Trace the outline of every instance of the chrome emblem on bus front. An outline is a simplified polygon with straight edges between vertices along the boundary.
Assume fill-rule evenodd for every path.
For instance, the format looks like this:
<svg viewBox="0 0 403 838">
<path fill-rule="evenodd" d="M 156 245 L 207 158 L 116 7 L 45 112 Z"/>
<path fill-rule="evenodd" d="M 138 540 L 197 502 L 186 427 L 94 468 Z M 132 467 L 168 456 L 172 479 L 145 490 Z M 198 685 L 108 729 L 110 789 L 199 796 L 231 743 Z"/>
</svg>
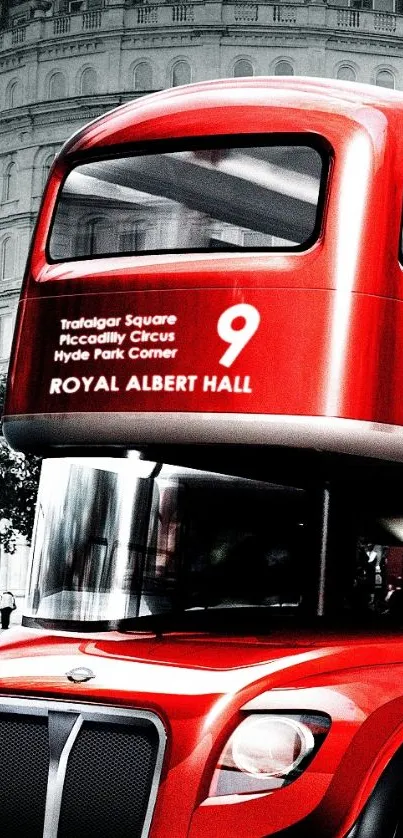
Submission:
<svg viewBox="0 0 403 838">
<path fill-rule="evenodd" d="M 88 668 L 84 667 L 77 667 L 66 673 L 67 678 L 71 681 L 75 683 L 80 683 L 85 682 L 93 678 L 95 678 L 95 674 Z"/>
</svg>

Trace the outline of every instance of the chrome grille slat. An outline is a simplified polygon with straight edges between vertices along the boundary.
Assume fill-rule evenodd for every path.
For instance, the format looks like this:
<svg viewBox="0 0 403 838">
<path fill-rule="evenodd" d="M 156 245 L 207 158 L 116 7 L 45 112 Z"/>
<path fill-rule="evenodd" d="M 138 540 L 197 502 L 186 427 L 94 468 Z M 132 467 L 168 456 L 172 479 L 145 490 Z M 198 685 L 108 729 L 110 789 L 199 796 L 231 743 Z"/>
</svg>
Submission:
<svg viewBox="0 0 403 838">
<path fill-rule="evenodd" d="M 53 838 L 57 835 L 61 809 L 62 798 L 68 758 L 83 721 L 81 714 L 65 713 L 50 711 L 48 718 L 48 727 L 50 751 L 50 757 L 43 838 Z"/>
</svg>

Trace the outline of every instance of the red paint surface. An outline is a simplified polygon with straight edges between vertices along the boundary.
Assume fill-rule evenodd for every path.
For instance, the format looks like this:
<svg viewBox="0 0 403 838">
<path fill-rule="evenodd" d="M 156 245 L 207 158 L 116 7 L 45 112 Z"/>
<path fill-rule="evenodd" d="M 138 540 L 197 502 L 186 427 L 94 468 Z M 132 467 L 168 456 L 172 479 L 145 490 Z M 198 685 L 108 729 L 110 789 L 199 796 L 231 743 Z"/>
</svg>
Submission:
<svg viewBox="0 0 403 838">
<path fill-rule="evenodd" d="M 26 695 L 136 707 L 156 712 L 165 725 L 169 740 L 151 833 L 152 838 L 164 838 L 168 822 L 174 836 L 217 836 L 261 838 L 310 816 L 313 834 L 335 838 L 344 835 L 394 750 L 403 742 L 403 702 L 400 685 L 403 672 L 403 642 L 400 636 L 381 637 L 299 634 L 297 643 L 293 633 L 253 642 L 244 638 L 168 635 L 160 640 L 152 636 L 98 635 L 82 638 L 20 629 L 1 641 L 0 689 L 3 694 Z M 251 797 L 207 798 L 216 761 L 229 735 L 243 717 L 241 706 L 266 692 L 267 708 L 279 712 L 317 711 L 331 715 L 331 730 L 310 766 L 299 779 L 287 787 L 271 793 Z M 65 677 L 73 664 L 89 666 L 97 676 L 91 682 L 73 685 Z"/>
<path fill-rule="evenodd" d="M 53 170 L 45 196 L 23 290 L 6 411 L 7 417 L 53 413 L 170 411 L 342 417 L 380 423 L 403 425 L 402 374 L 402 271 L 398 258 L 403 180 L 400 164 L 403 140 L 396 130 L 403 98 L 357 86 L 355 95 L 341 84 L 332 88 L 311 80 L 291 81 L 286 92 L 276 79 L 253 79 L 239 83 L 215 83 L 153 96 L 126 105 L 83 130 L 68 143 Z M 115 257 L 50 265 L 45 254 L 47 234 L 61 178 L 85 151 L 160 138 L 268 131 L 321 137 L 332 158 L 320 239 L 305 253 Z M 124 317 L 127 313 L 148 315 L 171 314 L 177 317 L 173 347 L 177 350 L 170 359 L 111 358 L 55 361 L 55 350 L 78 348 L 60 345 L 61 319 L 101 316 Z M 257 331 L 228 370 L 219 362 L 228 345 L 217 334 L 217 321 L 224 310 L 240 302 L 256 307 L 261 319 Z M 149 386 L 153 375 L 162 377 L 166 391 L 126 390 L 132 374 Z M 76 392 L 50 393 L 53 378 L 79 378 L 80 385 Z M 204 376 L 216 376 L 217 386 L 228 376 L 221 392 L 203 389 Z M 176 376 L 196 376 L 194 388 L 181 392 Z M 86 395 L 81 377 L 94 377 Z M 107 381 L 98 392 L 94 388 L 101 375 Z M 132 346 L 128 329 L 123 347 Z"/>
<path fill-rule="evenodd" d="M 179 291 L 150 292 L 146 295 L 134 292 L 26 301 L 23 321 L 24 329 L 17 358 L 18 371 L 8 400 L 16 414 L 86 411 L 176 411 L 286 414 L 327 416 L 327 403 L 330 396 L 329 366 L 331 314 L 336 292 L 320 290 L 271 289 L 267 291 Z M 347 339 L 347 354 L 339 382 L 341 396 L 337 416 L 403 425 L 403 302 L 364 295 L 353 295 Z M 130 341 L 130 333 L 150 330 L 129 328 L 120 330 L 125 334 L 126 359 L 110 359 L 54 361 L 54 352 L 87 352 L 87 346 L 59 346 L 61 320 L 112 316 L 124 318 L 127 311 L 146 316 L 150 311 L 177 316 L 177 341 L 163 345 L 177 348 L 177 356 L 171 360 L 129 359 L 127 349 L 146 349 L 154 344 Z M 220 366 L 219 360 L 226 348 L 216 332 L 218 317 L 226 308 L 243 301 L 255 306 L 262 316 L 259 328 L 230 369 Z M 79 389 L 73 393 L 51 393 L 53 379 L 65 381 L 70 378 L 79 380 Z M 33 353 L 24 350 L 25 340 L 32 336 Z M 88 329 L 71 333 L 75 335 L 94 334 L 95 330 Z M 108 352 L 117 345 L 104 344 L 96 348 Z M 35 340 L 35 336 L 46 333 L 46 342 Z"/>
</svg>

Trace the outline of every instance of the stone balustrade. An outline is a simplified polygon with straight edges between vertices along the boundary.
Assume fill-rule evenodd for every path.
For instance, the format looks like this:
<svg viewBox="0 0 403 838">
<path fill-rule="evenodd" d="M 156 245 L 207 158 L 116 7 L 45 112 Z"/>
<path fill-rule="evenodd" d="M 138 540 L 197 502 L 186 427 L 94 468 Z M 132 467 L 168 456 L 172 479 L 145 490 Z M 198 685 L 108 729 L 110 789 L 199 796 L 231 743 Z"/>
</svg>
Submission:
<svg viewBox="0 0 403 838">
<path fill-rule="evenodd" d="M 385 35 L 389 38 L 403 38 L 403 16 L 385 12 L 339 7 L 315 3 L 236 2 L 211 0 L 176 3 L 161 2 L 138 4 L 129 7 L 111 0 L 104 8 L 50 17 L 36 15 L 33 20 L 4 31 L 0 36 L 0 51 L 14 50 L 20 46 L 98 31 L 140 31 L 146 29 L 173 27 L 233 27 L 245 25 L 259 29 L 295 29 L 301 31 L 313 31 L 329 33 L 347 31 L 369 35 Z"/>
</svg>

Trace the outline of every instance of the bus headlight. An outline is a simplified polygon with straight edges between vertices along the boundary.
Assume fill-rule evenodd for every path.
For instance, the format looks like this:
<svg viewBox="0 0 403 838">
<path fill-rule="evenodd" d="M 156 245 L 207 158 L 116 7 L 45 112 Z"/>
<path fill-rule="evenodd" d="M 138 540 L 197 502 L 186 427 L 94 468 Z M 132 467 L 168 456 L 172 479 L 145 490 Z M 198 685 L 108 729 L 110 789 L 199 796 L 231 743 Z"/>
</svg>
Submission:
<svg viewBox="0 0 403 838">
<path fill-rule="evenodd" d="M 326 715 L 308 714 L 294 714 L 286 715 L 262 713 L 249 716 L 241 722 L 229 739 L 219 759 L 210 790 L 210 796 L 268 791 L 276 789 L 297 779 L 312 759 L 323 741 L 330 726 L 330 720 Z"/>
</svg>

